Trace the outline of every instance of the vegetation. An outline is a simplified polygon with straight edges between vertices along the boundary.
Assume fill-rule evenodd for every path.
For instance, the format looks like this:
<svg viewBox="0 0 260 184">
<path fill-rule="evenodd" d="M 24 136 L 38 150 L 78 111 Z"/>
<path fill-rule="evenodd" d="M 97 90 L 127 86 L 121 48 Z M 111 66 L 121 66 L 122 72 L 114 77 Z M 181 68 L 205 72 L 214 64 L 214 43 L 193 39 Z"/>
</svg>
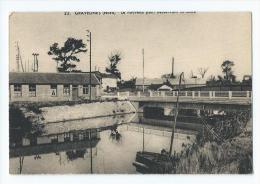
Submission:
<svg viewBox="0 0 260 184">
<path fill-rule="evenodd" d="M 177 77 L 171 73 L 172 74 L 164 74 L 160 77 L 163 79 L 169 80 L 170 79 L 175 79 Z"/>
<path fill-rule="evenodd" d="M 118 84 L 119 89 L 135 89 L 136 80 L 137 78 L 136 77 L 132 77 L 130 80 L 126 81 L 119 81 Z"/>
<path fill-rule="evenodd" d="M 32 122 L 27 119 L 24 114 L 18 106 L 12 104 L 12 105 L 9 106 L 9 121 L 10 141 L 10 146 L 20 144 L 22 140 L 23 136 L 24 137 L 31 139 L 32 139 L 43 133 L 43 125 L 37 124 L 32 124 Z"/>
<path fill-rule="evenodd" d="M 198 67 L 198 74 L 202 77 L 200 78 L 204 78 L 206 73 L 207 73 L 207 72 L 209 68 L 204 68 L 200 67 L 199 69 Z"/>
<path fill-rule="evenodd" d="M 225 60 L 221 65 L 221 69 L 222 69 L 223 76 L 219 75 L 216 77 L 212 75 L 209 78 L 207 82 L 208 85 L 226 85 L 233 84 L 237 83 L 236 78 L 233 71 L 234 62 L 229 60 Z"/>
<path fill-rule="evenodd" d="M 69 38 L 65 41 L 64 46 L 61 47 L 60 48 L 58 43 L 55 43 L 50 46 L 50 51 L 49 49 L 48 55 L 53 56 L 52 60 L 53 59 L 56 63 L 57 61 L 57 68 L 59 72 L 80 72 L 80 70 L 75 70 L 76 66 L 75 62 L 80 62 L 80 59 L 76 56 L 77 54 L 87 52 L 86 46 L 83 42 L 82 39 Z"/>
<path fill-rule="evenodd" d="M 86 153 L 86 149 L 81 149 L 79 150 L 74 150 L 66 151 L 67 160 L 71 161 L 75 160 L 79 158 L 84 158 L 84 157 Z"/>
<path fill-rule="evenodd" d="M 233 73 L 232 68 L 234 66 L 234 62 L 233 61 L 225 60 L 222 64 L 221 66 L 223 74 L 224 74 L 224 80 L 232 82 L 235 82 L 236 77 Z"/>
<path fill-rule="evenodd" d="M 109 65 L 106 69 L 106 72 L 113 74 L 119 78 L 120 80 L 121 78 L 121 73 L 118 69 L 118 67 L 117 69 L 118 65 L 120 62 L 122 58 L 122 54 L 118 51 L 114 51 L 116 52 L 112 52 L 108 57 L 109 61 Z"/>
<path fill-rule="evenodd" d="M 217 135 L 221 135 L 222 139 L 218 138 L 214 135 L 208 129 L 204 129 L 197 135 L 197 139 L 195 143 L 187 145 L 183 145 L 184 149 L 181 153 L 176 155 L 176 169 L 174 173 L 190 173 L 188 174 L 197 173 L 239 173 L 243 174 L 252 173 L 253 168 L 252 165 L 252 131 L 249 127 L 250 117 L 251 116 L 250 112 L 241 112 L 237 113 L 229 113 L 225 115 L 208 118 L 207 117 L 206 122 Z"/>
</svg>

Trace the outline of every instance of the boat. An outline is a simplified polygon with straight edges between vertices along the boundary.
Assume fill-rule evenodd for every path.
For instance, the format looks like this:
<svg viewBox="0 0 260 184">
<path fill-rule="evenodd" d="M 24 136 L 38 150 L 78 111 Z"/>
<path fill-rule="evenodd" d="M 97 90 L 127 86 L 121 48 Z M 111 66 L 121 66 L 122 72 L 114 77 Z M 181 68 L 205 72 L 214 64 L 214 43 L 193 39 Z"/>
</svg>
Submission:
<svg viewBox="0 0 260 184">
<path fill-rule="evenodd" d="M 184 74 L 183 72 L 182 72 L 179 78 L 179 85 L 177 98 L 176 105 L 175 116 L 173 125 L 172 130 L 171 142 L 170 146 L 170 150 L 168 153 L 166 150 L 162 149 L 161 153 L 157 153 L 144 151 L 144 128 L 143 131 L 143 151 L 141 151 L 137 152 L 135 162 L 134 160 L 133 164 L 136 168 L 136 171 L 143 174 L 166 174 L 175 173 L 175 169 L 177 158 L 174 153 L 173 157 L 172 154 L 172 149 L 175 130 L 178 113 L 179 103 L 179 98 L 181 81 Z"/>
<path fill-rule="evenodd" d="M 168 154 L 156 153 L 143 151 L 141 152 L 142 151 L 138 152 L 137 151 L 135 163 L 134 161 L 133 164 L 136 168 L 136 171 L 143 174 L 167 174 L 172 173 L 172 172 L 174 169 L 174 159 L 170 156 Z"/>
</svg>

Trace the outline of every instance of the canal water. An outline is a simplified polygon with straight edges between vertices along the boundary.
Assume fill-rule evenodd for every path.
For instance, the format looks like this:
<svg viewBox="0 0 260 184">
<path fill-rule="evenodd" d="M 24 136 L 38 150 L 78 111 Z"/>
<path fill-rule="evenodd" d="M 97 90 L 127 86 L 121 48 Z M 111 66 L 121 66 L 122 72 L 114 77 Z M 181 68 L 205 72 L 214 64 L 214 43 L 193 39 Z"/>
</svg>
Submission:
<svg viewBox="0 0 260 184">
<path fill-rule="evenodd" d="M 158 126 L 155 120 L 144 118 L 142 114 L 129 114 L 125 115 L 80 120 L 55 123 L 44 125 L 42 133 L 32 138 L 24 137 L 18 142 L 14 143 L 10 143 L 10 174 L 64 174 L 71 173 L 76 174 L 99 173 L 103 174 L 113 173 L 117 174 L 122 173 L 132 174 L 137 173 L 136 169 L 133 165 L 137 152 L 142 150 L 160 153 L 162 149 L 169 150 L 171 133 L 171 128 L 166 126 Z M 177 128 L 177 132 L 174 139 L 173 150 L 178 153 L 183 149 L 184 145 L 194 142 L 196 135 L 196 127 L 192 130 Z"/>
</svg>

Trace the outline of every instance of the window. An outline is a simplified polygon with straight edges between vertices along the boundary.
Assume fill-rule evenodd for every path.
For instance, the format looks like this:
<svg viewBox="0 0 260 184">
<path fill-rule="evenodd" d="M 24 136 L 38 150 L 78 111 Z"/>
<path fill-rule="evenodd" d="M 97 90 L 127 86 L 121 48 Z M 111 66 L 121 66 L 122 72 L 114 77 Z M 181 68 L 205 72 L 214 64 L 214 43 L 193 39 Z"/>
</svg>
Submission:
<svg viewBox="0 0 260 184">
<path fill-rule="evenodd" d="M 21 96 L 22 96 L 22 88 L 21 84 L 14 84 L 14 95 L 18 97 Z"/>
<path fill-rule="evenodd" d="M 69 96 L 70 94 L 70 86 L 68 85 L 64 85 L 63 88 L 63 92 L 64 96 Z"/>
<path fill-rule="evenodd" d="M 34 84 L 29 84 L 29 96 L 31 97 L 35 97 L 36 95 L 36 85 Z"/>
<path fill-rule="evenodd" d="M 88 85 L 83 85 L 83 93 L 84 95 L 88 94 Z"/>
<path fill-rule="evenodd" d="M 57 96 L 57 85 L 51 85 L 51 96 Z"/>
</svg>

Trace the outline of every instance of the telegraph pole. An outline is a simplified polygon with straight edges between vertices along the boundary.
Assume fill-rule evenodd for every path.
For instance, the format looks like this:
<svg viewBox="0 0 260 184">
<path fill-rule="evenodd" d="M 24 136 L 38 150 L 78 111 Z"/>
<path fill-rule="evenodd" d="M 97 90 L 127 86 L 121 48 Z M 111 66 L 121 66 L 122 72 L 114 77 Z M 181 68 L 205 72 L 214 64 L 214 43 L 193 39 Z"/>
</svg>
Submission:
<svg viewBox="0 0 260 184">
<path fill-rule="evenodd" d="M 16 60 L 17 68 L 17 72 L 21 71 L 20 70 L 20 62 L 19 64 L 20 58 L 20 53 L 19 49 L 18 42 L 16 42 L 16 47 L 17 51 Z"/>
<path fill-rule="evenodd" d="M 93 174 L 93 160 L 92 155 L 93 157 L 92 152 L 92 132 L 91 134 L 92 129 L 90 129 L 90 157 L 91 155 L 90 159 L 91 165 L 90 163 L 91 167 L 91 174 Z"/>
<path fill-rule="evenodd" d="M 142 85 L 143 89 L 143 94 L 144 92 L 144 49 L 142 49 L 142 53 L 143 61 L 143 87 Z"/>
<path fill-rule="evenodd" d="M 38 60 L 37 56 L 39 56 L 39 54 L 37 53 L 32 53 L 33 57 L 34 57 L 33 68 L 33 72 L 38 72 Z"/>
<path fill-rule="evenodd" d="M 21 65 L 22 72 L 24 72 L 24 69 L 22 59 L 20 52 L 20 48 L 19 47 L 18 42 L 16 42 L 17 55 L 16 56 L 17 67 L 17 71 L 20 72 L 20 63 Z"/>
<path fill-rule="evenodd" d="M 179 100 L 180 88 L 182 79 L 184 75 L 184 73 L 182 72 L 179 77 L 179 80 L 178 91 L 176 104 L 175 111 L 174 120 L 172 128 L 172 132 L 170 146 L 170 150 L 169 152 L 171 156 L 172 153 L 172 149 L 174 137 L 176 125 L 178 113 L 179 107 Z"/>
<path fill-rule="evenodd" d="M 92 99 L 91 94 L 91 85 L 92 87 L 91 82 L 92 75 L 91 68 L 91 63 L 92 65 L 91 60 L 91 42 L 92 40 L 91 35 L 91 31 L 87 30 L 87 34 L 88 32 L 87 37 L 90 38 L 86 41 L 89 41 L 89 46 L 90 52 L 89 56 L 90 68 L 89 69 L 90 73 L 89 71 L 90 75 L 89 79 L 90 89 L 89 87 L 90 91 L 89 89 L 89 96 L 90 94 L 89 98 L 90 102 L 91 102 L 91 97 Z"/>
<path fill-rule="evenodd" d="M 144 125 L 143 128 L 143 153 L 145 148 L 144 145 L 144 137 L 145 139 L 144 135 L 145 131 L 144 130 Z"/>
<path fill-rule="evenodd" d="M 30 67 L 29 69 L 30 65 L 29 67 L 30 62 L 29 64 L 29 60 L 28 58 L 27 65 L 27 72 L 30 72 Z"/>
<path fill-rule="evenodd" d="M 172 77 L 174 77 L 174 57 L 172 57 Z"/>
</svg>

